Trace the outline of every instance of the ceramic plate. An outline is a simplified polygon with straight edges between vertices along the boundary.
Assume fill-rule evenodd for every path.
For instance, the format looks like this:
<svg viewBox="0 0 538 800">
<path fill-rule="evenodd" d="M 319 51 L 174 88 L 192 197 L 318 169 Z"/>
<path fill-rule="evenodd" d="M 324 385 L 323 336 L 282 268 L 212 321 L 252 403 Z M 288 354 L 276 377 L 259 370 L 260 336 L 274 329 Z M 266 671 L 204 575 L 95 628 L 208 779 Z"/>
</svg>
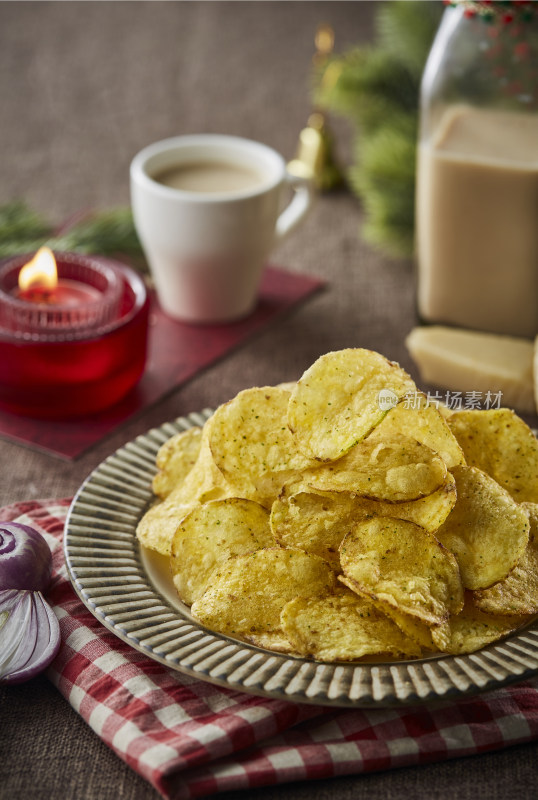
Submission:
<svg viewBox="0 0 538 800">
<path fill-rule="evenodd" d="M 65 546 L 66 563 L 75 590 L 92 613 L 110 630 L 134 648 L 170 668 L 233 689 L 295 702 L 354 707 L 409 705 L 429 701 L 473 694 L 538 675 L 538 622 L 476 653 L 463 656 L 440 656 L 418 661 L 398 662 L 322 664 L 307 659 L 273 653 L 206 630 L 192 619 L 188 607 L 179 602 L 168 574 L 167 560 L 140 547 L 135 536 L 137 523 L 153 498 L 151 487 L 157 450 L 171 435 L 193 426 L 201 426 L 212 412 L 208 409 L 154 429 L 130 442 L 104 461 L 88 478 L 75 496 L 66 521 Z"/>
</svg>

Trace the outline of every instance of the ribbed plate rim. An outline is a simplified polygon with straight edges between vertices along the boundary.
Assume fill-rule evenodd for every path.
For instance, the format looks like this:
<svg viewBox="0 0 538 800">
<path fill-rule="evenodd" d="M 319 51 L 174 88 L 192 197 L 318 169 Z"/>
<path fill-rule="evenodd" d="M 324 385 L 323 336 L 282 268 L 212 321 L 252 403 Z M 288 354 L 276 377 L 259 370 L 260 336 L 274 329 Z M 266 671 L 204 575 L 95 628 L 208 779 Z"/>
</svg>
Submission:
<svg viewBox="0 0 538 800">
<path fill-rule="evenodd" d="M 422 660 L 393 662 L 322 664 L 308 659 L 271 652 L 207 630 L 167 602 L 152 583 L 143 565 L 135 533 L 136 523 L 152 499 L 151 480 L 155 472 L 155 456 L 160 445 L 174 433 L 203 424 L 214 412 L 207 408 L 151 429 L 118 449 L 94 469 L 77 491 L 68 510 L 65 526 L 64 551 L 68 574 L 75 592 L 90 611 L 104 626 L 137 651 L 178 672 L 231 689 L 292 702 L 341 707 L 389 707 L 410 706 L 468 696 L 526 680 L 538 674 L 538 622 L 472 654 L 459 656 L 440 656 Z M 106 559 L 115 553 L 112 566 Z"/>
</svg>

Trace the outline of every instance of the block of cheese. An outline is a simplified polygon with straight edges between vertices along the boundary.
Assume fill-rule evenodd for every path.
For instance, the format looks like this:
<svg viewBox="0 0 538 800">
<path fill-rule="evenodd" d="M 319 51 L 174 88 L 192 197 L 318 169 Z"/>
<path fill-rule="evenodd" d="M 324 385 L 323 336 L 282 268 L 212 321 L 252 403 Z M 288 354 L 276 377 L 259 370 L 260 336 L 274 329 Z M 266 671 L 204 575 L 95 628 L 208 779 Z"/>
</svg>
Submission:
<svg viewBox="0 0 538 800">
<path fill-rule="evenodd" d="M 495 395 L 501 391 L 501 406 L 512 408 L 524 413 L 536 413 L 535 389 L 532 365 L 536 364 L 538 375 L 538 355 L 535 361 L 535 345 L 531 340 L 440 326 L 425 326 L 412 329 L 406 340 L 408 349 L 418 367 L 423 381 L 451 391 L 481 393 L 484 400 L 488 391 Z"/>
</svg>

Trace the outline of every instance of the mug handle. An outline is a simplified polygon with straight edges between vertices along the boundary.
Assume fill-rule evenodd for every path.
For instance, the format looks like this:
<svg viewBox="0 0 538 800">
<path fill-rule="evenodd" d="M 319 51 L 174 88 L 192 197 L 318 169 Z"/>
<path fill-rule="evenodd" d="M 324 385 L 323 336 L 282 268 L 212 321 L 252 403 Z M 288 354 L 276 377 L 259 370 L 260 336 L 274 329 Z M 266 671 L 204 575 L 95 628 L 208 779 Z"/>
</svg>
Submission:
<svg viewBox="0 0 538 800">
<path fill-rule="evenodd" d="M 286 171 L 285 181 L 289 183 L 294 190 L 295 194 L 289 205 L 281 213 L 277 220 L 275 234 L 275 244 L 279 243 L 293 230 L 303 221 L 312 206 L 317 194 L 313 180 L 293 175 Z"/>
</svg>

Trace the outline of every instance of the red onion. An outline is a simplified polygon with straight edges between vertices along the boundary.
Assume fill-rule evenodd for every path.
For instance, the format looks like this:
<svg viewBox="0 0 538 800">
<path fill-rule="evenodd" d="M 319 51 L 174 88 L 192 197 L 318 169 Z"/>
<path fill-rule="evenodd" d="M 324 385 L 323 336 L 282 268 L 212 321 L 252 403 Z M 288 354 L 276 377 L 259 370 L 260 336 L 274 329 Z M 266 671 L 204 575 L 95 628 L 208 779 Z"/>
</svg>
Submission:
<svg viewBox="0 0 538 800">
<path fill-rule="evenodd" d="M 18 523 L 0 522 L 0 683 L 18 683 L 27 680 L 40 672 L 50 663 L 57 653 L 60 645 L 59 623 L 53 611 L 41 594 L 49 585 L 52 571 L 52 554 L 44 538 L 34 528 Z"/>
<path fill-rule="evenodd" d="M 39 591 L 9 589 L 0 591 L 0 682 L 9 683 L 19 683 L 30 679 L 47 667 L 59 650 L 61 640 L 58 619 Z"/>
<path fill-rule="evenodd" d="M 49 585 L 52 567 L 52 558 L 50 550 L 43 536 L 29 526 L 17 523 L 0 522 L 0 590 L 11 589 L 27 589 L 37 591 L 44 591 Z"/>
</svg>

